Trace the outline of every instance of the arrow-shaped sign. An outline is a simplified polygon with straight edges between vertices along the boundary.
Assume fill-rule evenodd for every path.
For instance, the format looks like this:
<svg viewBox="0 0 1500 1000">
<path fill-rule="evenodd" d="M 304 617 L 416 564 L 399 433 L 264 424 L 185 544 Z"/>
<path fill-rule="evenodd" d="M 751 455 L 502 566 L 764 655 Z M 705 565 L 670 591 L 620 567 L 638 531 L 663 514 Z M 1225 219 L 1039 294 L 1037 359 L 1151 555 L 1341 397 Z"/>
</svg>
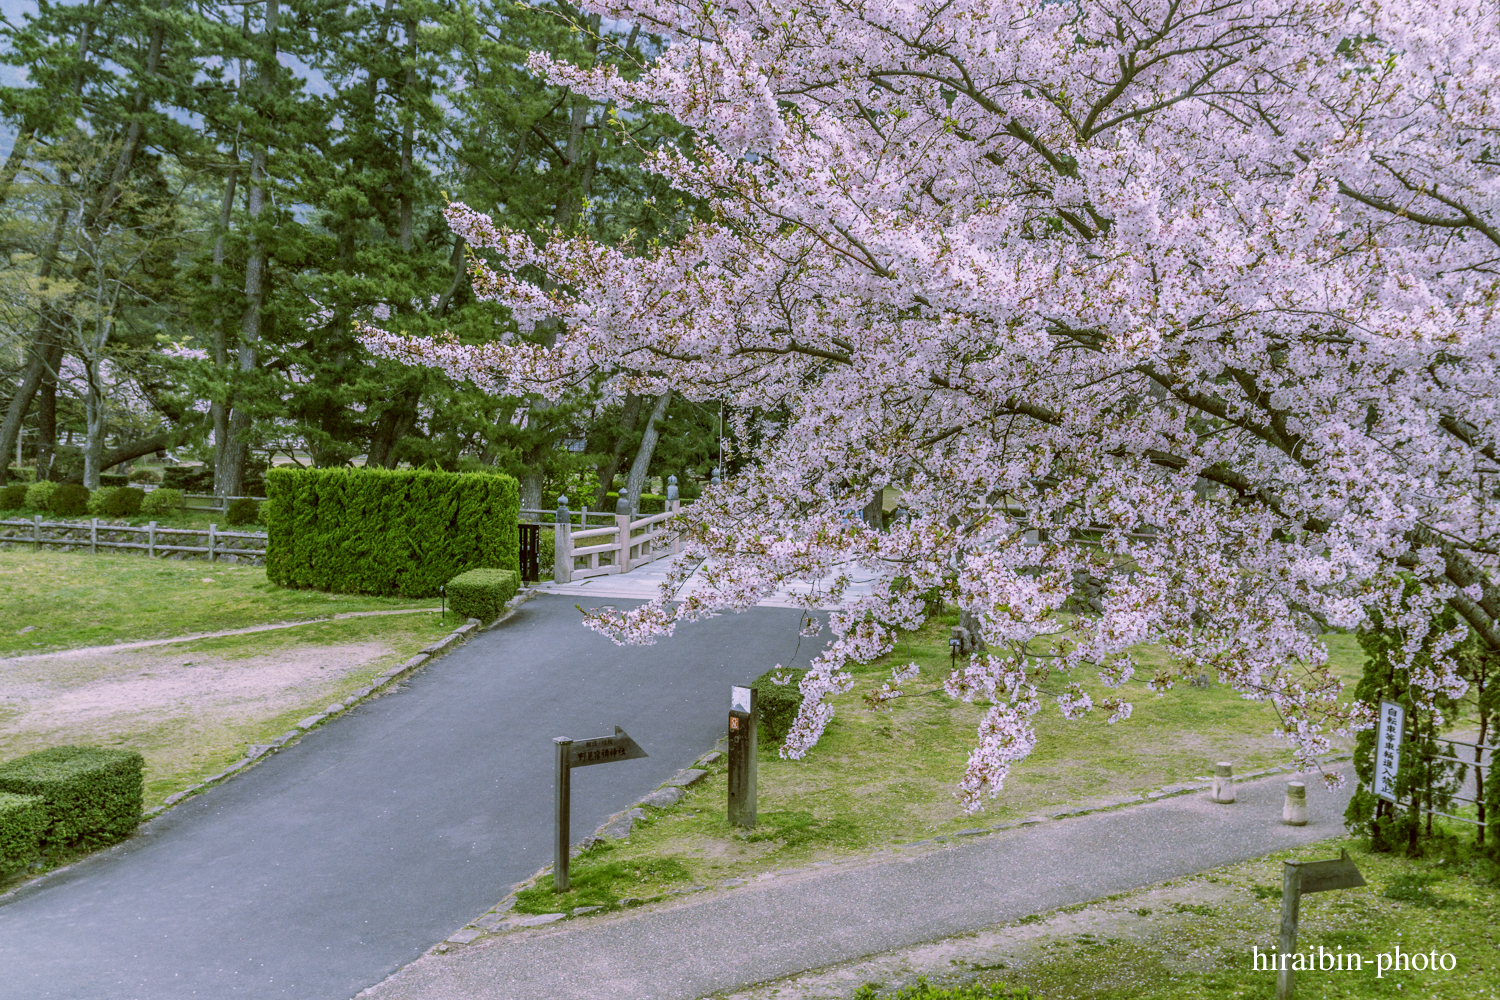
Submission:
<svg viewBox="0 0 1500 1000">
<path fill-rule="evenodd" d="M 574 741 L 568 748 L 568 767 L 576 767 L 648 757 L 648 755 L 622 728 L 615 726 L 615 735 L 598 738 Z"/>
<path fill-rule="evenodd" d="M 1346 850 L 1341 850 L 1341 858 L 1301 864 L 1298 867 L 1300 893 L 1305 894 L 1347 888 L 1361 887 L 1367 884 Z"/>
</svg>

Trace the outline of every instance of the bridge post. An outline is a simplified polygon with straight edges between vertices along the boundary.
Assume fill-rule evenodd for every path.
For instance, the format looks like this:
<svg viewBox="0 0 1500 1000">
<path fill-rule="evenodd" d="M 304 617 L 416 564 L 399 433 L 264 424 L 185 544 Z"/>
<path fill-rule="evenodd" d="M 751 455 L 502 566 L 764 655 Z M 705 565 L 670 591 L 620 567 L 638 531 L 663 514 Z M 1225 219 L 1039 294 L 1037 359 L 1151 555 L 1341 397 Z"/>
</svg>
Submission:
<svg viewBox="0 0 1500 1000">
<path fill-rule="evenodd" d="M 571 516 L 567 506 L 567 496 L 559 496 L 554 532 L 555 545 L 554 564 L 554 581 L 558 583 L 570 583 L 573 561 L 571 537 Z"/>
</svg>

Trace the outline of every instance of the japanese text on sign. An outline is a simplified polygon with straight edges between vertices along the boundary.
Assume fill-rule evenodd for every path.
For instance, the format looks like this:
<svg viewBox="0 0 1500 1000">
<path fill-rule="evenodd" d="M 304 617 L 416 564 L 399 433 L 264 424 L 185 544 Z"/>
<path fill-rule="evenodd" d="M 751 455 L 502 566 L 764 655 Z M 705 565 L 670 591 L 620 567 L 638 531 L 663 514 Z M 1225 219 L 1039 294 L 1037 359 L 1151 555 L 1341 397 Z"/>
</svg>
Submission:
<svg viewBox="0 0 1500 1000">
<path fill-rule="evenodd" d="M 1404 708 L 1394 703 L 1381 701 L 1379 711 L 1375 768 L 1374 789 L 1376 795 L 1389 801 L 1396 802 L 1395 786 L 1399 765 L 1399 753 L 1404 731 Z"/>
</svg>

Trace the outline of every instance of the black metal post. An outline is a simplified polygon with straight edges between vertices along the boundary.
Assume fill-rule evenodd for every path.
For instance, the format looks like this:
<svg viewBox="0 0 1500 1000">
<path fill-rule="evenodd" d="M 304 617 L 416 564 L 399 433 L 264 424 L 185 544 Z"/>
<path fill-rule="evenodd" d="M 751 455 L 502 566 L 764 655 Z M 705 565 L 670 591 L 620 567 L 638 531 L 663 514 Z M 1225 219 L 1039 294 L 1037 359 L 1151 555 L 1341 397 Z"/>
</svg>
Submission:
<svg viewBox="0 0 1500 1000">
<path fill-rule="evenodd" d="M 570 774 L 569 757 L 572 740 L 560 737 L 555 739 L 556 753 L 555 785 L 556 789 L 556 829 L 554 875 L 554 891 L 559 894 L 568 891 L 569 885 L 568 869 L 570 841 Z"/>
</svg>

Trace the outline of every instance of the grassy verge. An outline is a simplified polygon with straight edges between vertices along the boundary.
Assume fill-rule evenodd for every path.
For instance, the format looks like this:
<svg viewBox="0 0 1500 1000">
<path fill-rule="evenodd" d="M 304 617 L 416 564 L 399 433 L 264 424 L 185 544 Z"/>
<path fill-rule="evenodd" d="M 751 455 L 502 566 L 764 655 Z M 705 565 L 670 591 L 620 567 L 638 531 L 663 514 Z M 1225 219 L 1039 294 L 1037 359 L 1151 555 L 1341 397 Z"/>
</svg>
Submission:
<svg viewBox="0 0 1500 1000">
<path fill-rule="evenodd" d="M 56 659 L 13 662 L 0 677 L 0 759 L 9 759 L 47 746 L 79 744 L 135 749 L 145 756 L 145 809 L 160 805 L 166 797 L 213 776 L 244 755 L 247 745 L 268 742 L 302 719 L 370 684 L 372 679 L 462 623 L 434 612 L 319 622 L 283 630 L 208 639 L 145 650 L 105 655 L 78 654 Z M 71 861 L 72 855 L 46 859 L 48 868 Z M 35 871 L 13 877 L 9 884 L 34 876 Z"/>
<path fill-rule="evenodd" d="M 1430 848 L 1423 858 L 1370 853 L 1364 841 L 1336 839 L 1016 922 L 1011 925 L 918 946 L 830 971 L 814 972 L 735 995 L 737 1000 L 774 995 L 784 1000 L 841 995 L 857 1000 L 945 1000 L 992 995 L 1109 1000 L 1139 997 L 1179 1000 L 1227 997 L 1269 998 L 1275 994 L 1275 973 L 1254 969 L 1252 948 L 1273 949 L 1279 924 L 1281 861 L 1331 858 L 1347 847 L 1369 885 L 1302 897 L 1298 948 L 1360 955 L 1362 970 L 1296 972 L 1297 997 L 1345 1000 L 1404 997 L 1481 998 L 1500 996 L 1500 865 L 1466 847 L 1471 828 Z M 1379 971 L 1379 955 L 1394 956 L 1397 945 L 1403 953 L 1451 955 L 1451 970 Z M 833 985 L 851 978 L 876 980 L 856 990 Z"/>
<path fill-rule="evenodd" d="M 12 550 L 0 552 L 0 657 L 232 629 L 275 622 L 311 619 L 345 612 L 439 607 L 438 601 L 324 593 L 275 587 L 266 578 L 264 568 L 189 561 L 152 560 L 138 556 Z"/>
<path fill-rule="evenodd" d="M 748 835 L 727 824 L 727 779 L 722 767 L 710 773 L 683 801 L 666 810 L 649 809 L 628 840 L 598 845 L 577 860 L 574 881 L 584 887 L 557 898 L 546 879 L 524 892 L 517 905 L 519 912 L 556 912 L 579 906 L 617 906 L 620 898 L 647 899 L 692 884 L 708 884 L 845 856 L 894 843 L 930 838 L 1073 806 L 1092 805 L 1211 775 L 1214 761 L 1232 760 L 1240 773 L 1291 762 L 1289 746 L 1271 734 L 1277 720 L 1270 704 L 1246 701 L 1217 683 L 1205 689 L 1182 685 L 1159 697 L 1134 680 L 1125 689 L 1136 710 L 1130 720 L 1111 726 L 1098 714 L 1069 723 L 1049 701 L 1034 720 L 1038 733 L 1037 751 L 1013 769 L 1002 793 L 980 816 L 965 816 L 954 797 L 985 706 L 949 700 L 939 686 L 949 670 L 946 624 L 937 620 L 908 636 L 888 658 L 854 669 L 855 689 L 832 700 L 836 715 L 816 748 L 802 761 L 780 760 L 776 747 L 763 740 L 758 765 L 759 827 Z M 862 697 L 889 678 L 892 664 L 918 663 L 923 672 L 888 709 L 870 710 Z M 1362 662 L 1351 637 L 1329 636 L 1334 666 L 1352 685 Z M 1053 679 L 1048 695 L 1062 692 L 1063 680 Z M 1139 652 L 1147 667 L 1159 653 Z"/>
</svg>

